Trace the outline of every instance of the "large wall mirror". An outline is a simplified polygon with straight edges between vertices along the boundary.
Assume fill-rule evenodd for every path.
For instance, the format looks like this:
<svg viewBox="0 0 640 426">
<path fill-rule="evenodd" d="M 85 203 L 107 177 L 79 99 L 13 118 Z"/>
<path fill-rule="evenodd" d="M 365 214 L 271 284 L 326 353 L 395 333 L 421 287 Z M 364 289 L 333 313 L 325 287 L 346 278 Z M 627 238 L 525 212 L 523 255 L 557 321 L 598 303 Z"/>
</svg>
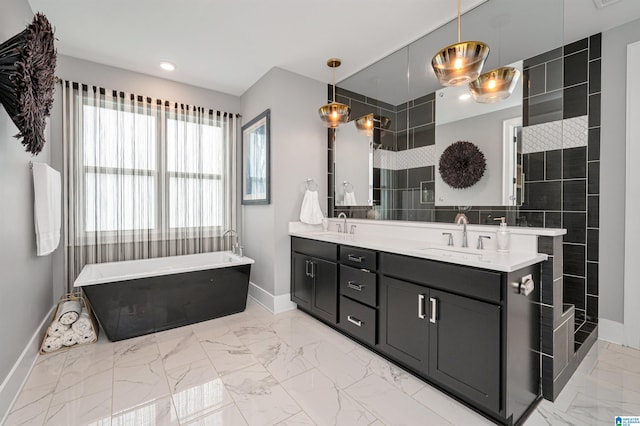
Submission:
<svg viewBox="0 0 640 426">
<path fill-rule="evenodd" d="M 526 72 L 520 75 L 519 85 L 510 97 L 484 110 L 477 104 L 466 108 L 447 106 L 447 102 L 458 100 L 460 95 L 440 85 L 431 68 L 431 59 L 438 50 L 457 41 L 457 26 L 454 20 L 338 83 L 337 100 L 351 105 L 353 119 L 369 114 L 387 117 L 390 122 L 387 129 L 380 129 L 380 138 L 372 141 L 373 150 L 363 150 L 363 156 L 370 156 L 372 183 L 371 204 L 363 197 L 361 213 L 355 208 L 349 209 L 353 217 L 400 220 L 447 221 L 459 205 L 507 211 L 521 205 L 524 193 L 520 135 L 524 115 L 529 114 L 541 105 L 522 103 L 528 92 Z M 541 0 L 534 2 L 523 0 L 462 0 L 461 36 L 463 40 L 480 40 L 488 44 L 491 50 L 484 67 L 485 71 L 510 64 L 526 68 L 528 60 L 563 46 L 563 1 Z M 462 190 L 449 187 L 442 180 L 438 168 L 440 157 L 445 148 L 456 141 L 471 141 L 483 152 L 487 160 L 486 173 L 475 186 Z M 329 207 L 333 213 L 346 210 L 341 205 L 344 179 L 338 176 L 340 170 L 347 169 L 352 162 L 365 162 L 340 153 L 342 127 L 336 134 L 330 154 L 331 170 L 334 194 L 330 194 Z M 562 104 L 562 90 L 557 94 L 551 94 L 540 102 Z M 456 11 L 456 2 L 451 0 L 452 18 Z"/>
</svg>

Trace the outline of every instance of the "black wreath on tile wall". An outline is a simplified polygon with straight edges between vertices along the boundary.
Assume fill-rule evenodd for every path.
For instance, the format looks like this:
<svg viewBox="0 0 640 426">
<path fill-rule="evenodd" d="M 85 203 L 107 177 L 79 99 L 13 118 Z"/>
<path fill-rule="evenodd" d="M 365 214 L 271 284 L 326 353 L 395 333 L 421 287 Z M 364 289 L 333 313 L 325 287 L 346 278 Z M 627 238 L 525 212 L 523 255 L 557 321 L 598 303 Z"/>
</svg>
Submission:
<svg viewBox="0 0 640 426">
<path fill-rule="evenodd" d="M 467 141 L 457 141 L 445 149 L 440 158 L 439 165 L 439 172 L 444 182 L 453 188 L 458 189 L 464 189 L 472 186 L 482 178 L 486 169 L 486 160 L 484 155 L 476 145 Z"/>
</svg>

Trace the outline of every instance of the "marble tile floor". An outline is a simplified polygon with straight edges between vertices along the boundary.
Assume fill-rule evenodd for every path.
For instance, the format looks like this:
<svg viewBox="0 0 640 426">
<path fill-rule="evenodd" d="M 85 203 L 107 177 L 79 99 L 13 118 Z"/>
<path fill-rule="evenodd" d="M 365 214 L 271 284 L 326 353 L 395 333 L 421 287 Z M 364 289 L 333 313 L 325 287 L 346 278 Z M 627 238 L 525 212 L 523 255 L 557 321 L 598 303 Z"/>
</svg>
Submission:
<svg viewBox="0 0 640 426">
<path fill-rule="evenodd" d="M 335 331 L 297 310 L 274 315 L 250 300 L 246 312 L 190 326 L 114 343 L 101 336 L 98 343 L 40 357 L 6 419 L 6 426 L 25 425 L 103 426 L 138 425 L 440 425 L 491 425 L 488 420 Z M 640 415 L 640 352 L 600 341 L 592 349 L 555 403 L 543 401 L 526 422 L 527 426 L 550 425 L 611 425 L 616 415 Z"/>
</svg>

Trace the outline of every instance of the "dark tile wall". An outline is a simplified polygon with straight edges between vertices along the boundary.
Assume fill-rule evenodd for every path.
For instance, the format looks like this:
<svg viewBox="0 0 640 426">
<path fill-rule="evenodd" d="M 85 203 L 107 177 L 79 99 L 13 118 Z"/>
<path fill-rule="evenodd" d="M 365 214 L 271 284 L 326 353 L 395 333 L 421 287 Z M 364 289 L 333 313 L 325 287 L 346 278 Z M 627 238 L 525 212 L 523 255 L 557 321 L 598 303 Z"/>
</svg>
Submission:
<svg viewBox="0 0 640 426">
<path fill-rule="evenodd" d="M 558 226 L 568 229 L 563 241 L 564 268 L 563 273 L 564 304 L 575 305 L 575 351 L 589 337 L 597 322 L 598 270 L 599 187 L 600 127 L 600 116 L 601 34 L 596 34 L 526 61 L 524 65 L 525 90 L 523 111 L 525 126 L 539 124 L 549 121 L 548 117 L 568 119 L 588 114 L 588 146 L 560 149 L 538 153 L 526 154 L 524 159 L 529 197 L 519 211 L 521 217 L 544 211 L 544 226 L 549 227 L 560 219 Z M 561 99 L 563 103 L 557 103 L 552 99 Z"/>
<path fill-rule="evenodd" d="M 588 115 L 588 146 L 562 148 L 523 155 L 523 164 L 526 182 L 525 201 L 521 207 L 474 207 L 467 214 L 471 223 L 492 224 L 495 217 L 506 216 L 510 225 L 563 228 L 568 231 L 554 257 L 563 257 L 564 263 L 560 288 L 567 310 L 572 304 L 575 308 L 574 335 L 576 352 L 596 328 L 598 313 L 598 258 L 599 230 L 601 34 L 597 34 L 542 54 L 524 61 L 523 125 L 528 126 Z M 452 207 L 435 207 L 433 203 L 435 166 L 428 166 L 407 170 L 379 170 L 375 172 L 380 177 L 373 192 L 381 195 L 379 201 L 373 208 L 350 208 L 345 211 L 349 217 L 446 222 L 452 222 L 458 211 Z M 394 114 L 395 121 L 381 145 L 385 149 L 400 151 L 435 143 L 435 108 L 434 93 L 402 105 L 391 106 L 348 91 L 339 90 L 338 100 L 356 107 L 357 114 L 370 112 Z M 335 215 L 344 210 L 336 210 L 330 203 L 330 210 Z M 334 188 L 331 178 L 329 188 Z M 420 192 L 420 181 L 424 191 Z"/>
</svg>

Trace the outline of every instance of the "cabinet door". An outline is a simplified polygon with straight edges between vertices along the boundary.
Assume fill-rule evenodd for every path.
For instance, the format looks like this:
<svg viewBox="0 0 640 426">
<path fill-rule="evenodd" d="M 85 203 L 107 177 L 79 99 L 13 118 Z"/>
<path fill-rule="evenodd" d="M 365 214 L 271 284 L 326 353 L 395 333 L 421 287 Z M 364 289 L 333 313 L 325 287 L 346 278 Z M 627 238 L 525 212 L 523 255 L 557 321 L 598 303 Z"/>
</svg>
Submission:
<svg viewBox="0 0 640 426">
<path fill-rule="evenodd" d="M 307 310 L 311 309 L 313 279 L 310 275 L 312 258 L 295 252 L 292 255 L 291 291 L 291 300 Z"/>
<path fill-rule="evenodd" d="M 500 306 L 436 290 L 430 290 L 429 306 L 430 339 L 429 344 L 429 376 L 462 396 L 496 412 L 500 410 L 500 355 L 501 351 L 500 330 Z"/>
<path fill-rule="evenodd" d="M 422 373 L 426 374 L 428 369 L 428 338 L 429 326 L 426 302 L 428 300 L 429 292 L 428 288 L 403 281 L 383 276 L 380 281 L 380 292 L 379 296 L 380 306 L 380 349 L 390 356 Z"/>
<path fill-rule="evenodd" d="M 338 284 L 338 268 L 336 263 L 314 258 L 312 258 L 311 274 L 314 282 L 313 287 L 312 310 L 317 315 L 334 324 L 337 324 Z"/>
</svg>

